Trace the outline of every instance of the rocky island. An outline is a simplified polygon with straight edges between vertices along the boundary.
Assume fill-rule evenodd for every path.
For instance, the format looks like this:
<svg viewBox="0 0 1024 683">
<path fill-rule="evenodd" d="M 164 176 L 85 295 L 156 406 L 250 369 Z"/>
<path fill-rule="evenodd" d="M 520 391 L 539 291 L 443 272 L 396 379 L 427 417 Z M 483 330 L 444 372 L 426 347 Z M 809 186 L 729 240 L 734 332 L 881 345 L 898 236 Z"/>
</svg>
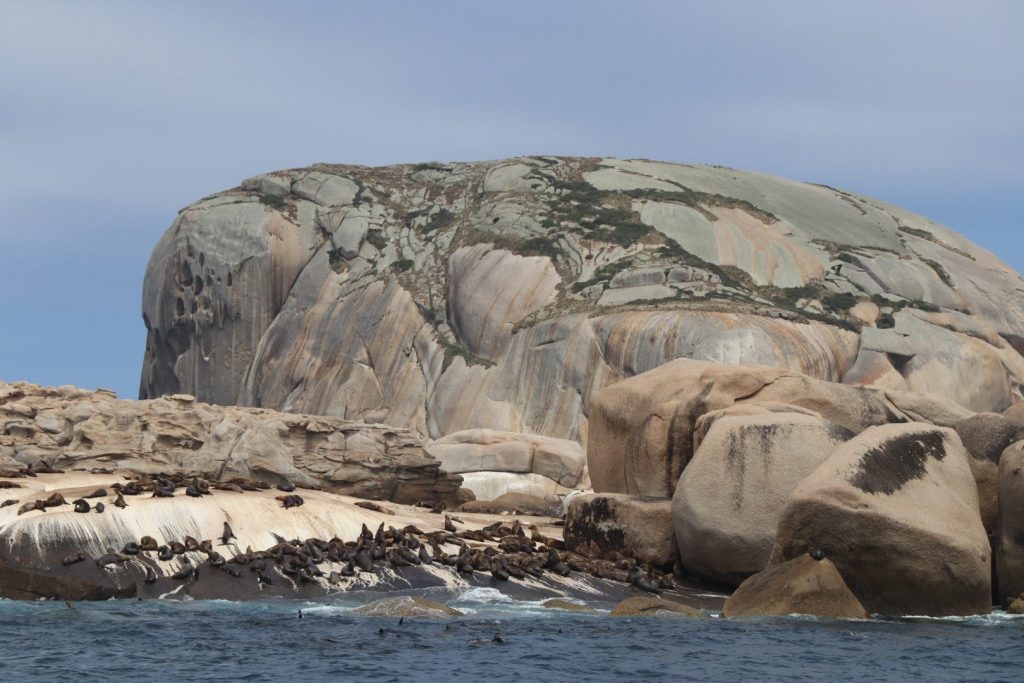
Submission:
<svg viewBox="0 0 1024 683">
<path fill-rule="evenodd" d="M 529 598 L 634 599 L 625 612 L 739 616 L 805 614 L 833 617 L 975 615 L 999 608 L 1024 611 L 1024 303 L 1024 280 L 999 259 L 943 226 L 886 203 L 837 189 L 719 167 L 604 158 L 527 157 L 483 163 L 430 163 L 373 168 L 324 164 L 256 176 L 184 208 L 153 251 L 144 283 L 143 312 L 147 341 L 138 402 L 105 392 L 0 382 L 0 597 L 79 599 L 118 597 L 321 597 L 352 591 L 484 585 Z"/>
</svg>

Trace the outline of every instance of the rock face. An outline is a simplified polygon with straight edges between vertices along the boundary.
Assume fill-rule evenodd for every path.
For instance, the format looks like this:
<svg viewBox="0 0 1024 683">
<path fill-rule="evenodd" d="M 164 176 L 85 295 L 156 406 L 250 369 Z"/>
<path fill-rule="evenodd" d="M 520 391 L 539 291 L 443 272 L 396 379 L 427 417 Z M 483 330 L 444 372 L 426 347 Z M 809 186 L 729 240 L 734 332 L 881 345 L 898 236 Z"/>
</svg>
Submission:
<svg viewBox="0 0 1024 683">
<path fill-rule="evenodd" d="M 995 530 L 998 518 L 998 474 L 1000 459 L 1003 453 L 1011 444 L 1024 439 L 1024 424 L 995 413 L 981 413 L 958 422 L 954 426 L 970 457 L 969 462 L 977 484 L 982 519 L 986 529 L 990 534 Z"/>
<path fill-rule="evenodd" d="M 780 410 L 779 404 L 791 404 L 797 410 L 810 411 L 856 434 L 873 425 L 909 421 L 909 417 L 895 406 L 882 391 L 827 382 L 782 369 L 763 366 L 731 366 L 681 359 L 610 386 L 595 395 L 591 407 L 591 431 L 588 446 L 588 464 L 594 490 L 660 497 L 671 497 L 685 466 L 693 456 L 696 424 L 701 416 L 739 404 L 755 406 L 764 402 L 766 411 Z"/>
<path fill-rule="evenodd" d="M 745 580 L 724 604 L 722 615 L 728 617 L 748 617 L 785 616 L 796 614 L 848 619 L 867 618 L 867 612 L 846 584 L 835 565 L 828 559 L 816 561 L 809 555 L 804 555 L 769 568 Z"/>
<path fill-rule="evenodd" d="M 90 392 L 70 387 L 47 388 L 25 383 L 0 384 L 0 467 L 12 473 L 40 463 L 63 469 L 115 468 L 153 474 L 163 472 L 199 472 L 213 480 L 237 476 L 323 488 L 332 492 L 412 503 L 422 501 L 456 501 L 461 479 L 441 471 L 441 463 L 424 452 L 422 436 L 412 430 L 324 417 L 311 417 L 260 409 L 211 406 L 183 394 L 150 401 L 119 400 L 107 391 Z"/>
<path fill-rule="evenodd" d="M 567 506 L 564 537 L 567 548 L 582 555 L 600 558 L 613 553 L 634 557 L 643 563 L 662 568 L 671 568 L 677 557 L 677 547 L 672 531 L 670 502 L 666 500 L 647 499 L 618 494 L 583 494 L 572 498 Z"/>
<path fill-rule="evenodd" d="M 782 513 L 771 561 L 775 565 L 812 552 L 821 552 L 836 565 L 849 587 L 870 612 L 886 615 L 923 615 L 942 616 L 987 613 L 991 606 L 991 552 L 979 511 L 976 487 L 964 448 L 953 430 L 920 424 L 872 427 L 837 449 L 830 458 L 798 485 Z"/>
<path fill-rule="evenodd" d="M 204 401 L 392 424 L 435 438 L 478 427 L 586 442 L 595 391 L 678 358 L 774 366 L 822 380 L 947 396 L 974 411 L 1000 411 L 1022 397 L 1024 322 L 1020 277 L 997 259 L 946 228 L 890 205 L 832 188 L 722 168 L 635 160 L 526 157 L 486 163 L 405 165 L 381 168 L 323 165 L 256 176 L 183 209 L 153 251 L 145 279 L 143 309 L 148 335 L 140 394 L 145 399 L 187 391 Z"/>
<path fill-rule="evenodd" d="M 998 580 L 998 594 L 1003 602 L 1007 604 L 1019 596 L 1024 596 L 1024 442 L 1019 442 L 1009 447 L 1001 456 L 998 473 L 998 498 L 999 514 L 995 545 L 996 573 Z"/>
<path fill-rule="evenodd" d="M 508 493 L 522 493 L 539 497 L 553 497 L 579 487 L 585 480 L 586 456 L 581 446 L 572 441 L 534 435 L 481 429 L 475 429 L 453 433 L 433 442 L 427 448 L 427 452 L 441 462 L 443 471 L 462 475 L 465 487 L 473 491 L 478 500 L 491 500 Z"/>
<path fill-rule="evenodd" d="M 716 419 L 680 478 L 672 500 L 672 519 L 683 565 L 692 572 L 706 579 L 734 586 L 765 568 L 770 557 L 778 523 L 789 496 L 800 482 L 826 460 L 837 447 L 854 436 L 852 432 L 828 420 L 803 414 L 771 413 L 728 416 Z"/>
</svg>

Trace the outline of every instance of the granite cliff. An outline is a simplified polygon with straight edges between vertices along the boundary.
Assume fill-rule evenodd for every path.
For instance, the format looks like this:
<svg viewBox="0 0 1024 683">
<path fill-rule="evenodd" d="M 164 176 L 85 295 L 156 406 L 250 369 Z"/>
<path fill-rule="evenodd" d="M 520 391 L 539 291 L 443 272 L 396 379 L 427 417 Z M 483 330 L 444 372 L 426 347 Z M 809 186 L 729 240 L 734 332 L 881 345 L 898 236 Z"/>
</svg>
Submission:
<svg viewBox="0 0 1024 683">
<path fill-rule="evenodd" d="M 900 208 L 841 190 L 724 168 L 621 159 L 527 157 L 494 162 L 367 167 L 323 165 L 256 176 L 184 208 L 153 252 L 145 278 L 143 309 L 148 335 L 140 394 L 143 399 L 184 392 L 210 403 L 263 407 L 407 427 L 434 439 L 472 428 L 531 433 L 585 443 L 592 393 L 610 384 L 682 357 L 721 363 L 774 365 L 829 381 L 943 395 L 974 411 L 1001 411 L 1019 398 L 1024 371 L 1024 281 L 997 258 L 950 230 Z"/>
</svg>

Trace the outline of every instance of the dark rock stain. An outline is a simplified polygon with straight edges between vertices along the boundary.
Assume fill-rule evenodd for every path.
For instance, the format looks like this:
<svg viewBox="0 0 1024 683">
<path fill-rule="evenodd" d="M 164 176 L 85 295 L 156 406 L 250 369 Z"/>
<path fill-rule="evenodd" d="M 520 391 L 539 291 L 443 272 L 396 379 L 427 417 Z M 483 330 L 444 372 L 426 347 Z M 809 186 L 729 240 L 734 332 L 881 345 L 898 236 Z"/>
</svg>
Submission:
<svg viewBox="0 0 1024 683">
<path fill-rule="evenodd" d="M 860 461 L 858 469 L 849 480 L 850 483 L 866 493 L 874 494 L 879 493 L 890 495 L 900 490 L 906 482 L 924 477 L 928 459 L 942 460 L 945 456 L 944 439 L 942 433 L 933 432 L 920 434 L 909 434 L 892 438 L 865 452 Z"/>
</svg>

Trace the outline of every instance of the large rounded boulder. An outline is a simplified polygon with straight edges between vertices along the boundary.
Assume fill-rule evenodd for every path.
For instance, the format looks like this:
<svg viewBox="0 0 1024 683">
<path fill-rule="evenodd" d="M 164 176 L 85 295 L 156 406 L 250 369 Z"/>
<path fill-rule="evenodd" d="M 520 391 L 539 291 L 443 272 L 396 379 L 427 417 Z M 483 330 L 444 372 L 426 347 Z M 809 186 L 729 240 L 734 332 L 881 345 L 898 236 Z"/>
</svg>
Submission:
<svg viewBox="0 0 1024 683">
<path fill-rule="evenodd" d="M 979 510 L 976 486 L 965 450 L 954 430 L 917 423 L 873 427 L 836 449 L 831 457 L 797 486 L 782 514 L 771 559 L 774 565 L 808 553 L 825 556 L 834 563 L 858 599 L 870 612 L 886 615 L 968 615 L 988 612 L 991 607 L 991 551 Z"/>
<path fill-rule="evenodd" d="M 995 530 L 998 517 L 998 474 L 1000 459 L 1003 453 L 1011 444 L 1024 439 L 1024 423 L 993 413 L 980 413 L 955 423 L 954 428 L 961 439 L 970 457 L 969 462 L 977 484 L 981 514 L 986 529 L 990 534 Z"/>
<path fill-rule="evenodd" d="M 996 558 L 996 571 L 998 582 L 998 594 L 1003 604 L 1008 604 L 1019 597 L 1024 596 L 1024 442 L 1019 442 L 1006 449 L 1001 456 L 998 473 L 998 500 L 999 512 L 995 546 Z"/>
<path fill-rule="evenodd" d="M 854 436 L 850 430 L 822 418 L 801 414 L 769 413 L 758 415 L 722 417 L 715 421 L 680 478 L 672 503 L 673 524 L 682 562 L 688 570 L 706 579 L 733 585 L 762 570 L 769 560 L 778 523 L 789 496 L 799 483 L 827 459 L 836 448 Z"/>
<path fill-rule="evenodd" d="M 595 395 L 591 407 L 591 429 L 588 444 L 588 464 L 594 490 L 670 498 L 693 453 L 697 422 L 703 415 L 738 404 L 755 405 L 763 403 L 777 411 L 782 402 L 814 413 L 855 433 L 873 425 L 910 420 L 881 391 L 823 381 L 794 372 L 765 366 L 731 366 L 683 359 L 675 361 L 608 387 Z"/>
</svg>

